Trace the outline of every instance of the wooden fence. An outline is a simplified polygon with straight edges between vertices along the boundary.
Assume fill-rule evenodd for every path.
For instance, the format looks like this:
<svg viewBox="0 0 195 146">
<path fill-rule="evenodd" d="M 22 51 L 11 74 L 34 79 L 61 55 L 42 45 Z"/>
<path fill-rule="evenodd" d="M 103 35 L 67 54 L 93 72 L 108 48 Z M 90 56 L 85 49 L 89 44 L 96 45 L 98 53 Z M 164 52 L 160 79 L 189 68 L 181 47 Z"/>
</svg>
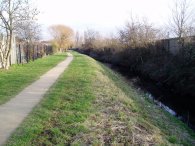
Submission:
<svg viewBox="0 0 195 146">
<path fill-rule="evenodd" d="M 37 59 L 38 58 L 40 58 L 47 55 L 52 54 L 52 47 L 49 45 L 42 43 L 35 43 L 31 44 L 26 42 L 19 42 L 21 43 L 16 43 L 15 47 L 12 50 L 11 60 L 10 64 L 15 64 L 28 63 L 29 61 L 33 61 Z"/>
<path fill-rule="evenodd" d="M 38 43 L 33 43 L 18 41 L 17 42 L 15 38 L 13 38 L 13 47 L 11 51 L 10 60 L 9 58 L 10 64 L 10 65 L 15 64 L 19 64 L 28 63 L 29 61 L 33 61 L 38 58 L 40 58 L 47 55 L 52 54 L 52 49 L 51 45 L 47 44 L 48 43 L 44 43 L 36 42 Z M 3 39 L 4 38 L 0 38 L 2 40 L 0 40 L 2 43 Z M 0 63 L 0 67 L 1 69 L 1 65 Z"/>
</svg>

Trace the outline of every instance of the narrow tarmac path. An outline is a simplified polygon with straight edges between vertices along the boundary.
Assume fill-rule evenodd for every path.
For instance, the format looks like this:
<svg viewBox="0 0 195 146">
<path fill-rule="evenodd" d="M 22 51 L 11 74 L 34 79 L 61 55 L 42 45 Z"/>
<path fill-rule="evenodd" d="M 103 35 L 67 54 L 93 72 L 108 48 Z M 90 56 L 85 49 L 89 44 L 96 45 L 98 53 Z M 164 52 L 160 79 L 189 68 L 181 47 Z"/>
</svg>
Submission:
<svg viewBox="0 0 195 146">
<path fill-rule="evenodd" d="M 68 57 L 62 62 L 52 69 L 45 74 L 40 77 L 40 79 L 36 81 L 27 87 L 16 96 L 6 103 L 2 105 L 0 105 L 0 145 L 3 145 L 10 136 L 15 129 L 20 125 L 25 118 L 40 101 L 44 96 L 44 95 L 49 89 L 56 81 L 60 75 L 61 75 L 71 62 L 73 58 L 72 54 L 68 53 Z"/>
</svg>

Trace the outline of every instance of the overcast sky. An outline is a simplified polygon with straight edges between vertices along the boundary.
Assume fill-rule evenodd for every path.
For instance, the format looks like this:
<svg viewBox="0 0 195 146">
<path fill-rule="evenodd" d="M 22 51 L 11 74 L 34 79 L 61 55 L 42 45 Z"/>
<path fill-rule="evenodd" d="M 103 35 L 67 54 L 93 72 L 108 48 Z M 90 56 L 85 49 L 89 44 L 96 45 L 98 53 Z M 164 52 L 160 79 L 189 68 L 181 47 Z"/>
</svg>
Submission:
<svg viewBox="0 0 195 146">
<path fill-rule="evenodd" d="M 114 33 L 117 29 L 121 27 L 127 22 L 131 15 L 131 12 L 134 16 L 145 17 L 153 24 L 158 27 L 162 26 L 167 23 L 171 5 L 171 0 L 37 0 L 36 4 L 41 12 L 39 16 L 39 23 L 43 25 L 44 31 L 44 38 L 47 39 L 48 35 L 46 29 L 49 26 L 55 24 L 64 24 L 69 26 L 76 31 L 82 31 L 88 28 L 94 29 L 104 34 Z"/>
</svg>

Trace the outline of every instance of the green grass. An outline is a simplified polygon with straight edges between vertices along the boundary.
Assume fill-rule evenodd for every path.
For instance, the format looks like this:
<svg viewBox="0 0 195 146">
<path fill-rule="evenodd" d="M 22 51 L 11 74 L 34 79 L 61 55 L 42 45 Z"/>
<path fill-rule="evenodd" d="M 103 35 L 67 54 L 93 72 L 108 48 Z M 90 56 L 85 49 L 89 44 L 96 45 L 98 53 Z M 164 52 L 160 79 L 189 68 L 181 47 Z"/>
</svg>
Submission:
<svg viewBox="0 0 195 146">
<path fill-rule="evenodd" d="M 56 145 L 112 145 L 177 145 L 194 145 L 195 143 L 194 133 L 191 131 L 183 124 L 175 118 L 158 108 L 151 102 L 146 99 L 146 95 L 136 90 L 130 85 L 118 74 L 112 71 L 108 68 L 92 59 L 86 56 L 74 53 L 74 59 L 68 68 L 56 83 L 45 96 L 45 97 L 37 107 L 33 111 L 16 131 L 9 140 L 6 145 L 9 146 L 30 146 L 45 145 L 49 146 Z"/>
<path fill-rule="evenodd" d="M 31 62 L 27 64 L 19 65 L 15 65 L 11 66 L 9 70 L 0 70 L 0 104 L 2 104 L 9 100 L 11 98 L 18 93 L 24 88 L 31 83 L 36 80 L 44 73 L 56 65 L 61 61 L 65 59 L 65 54 L 57 54 L 59 55 L 54 55 L 45 57 L 40 59 L 38 59 L 33 62 Z"/>
</svg>

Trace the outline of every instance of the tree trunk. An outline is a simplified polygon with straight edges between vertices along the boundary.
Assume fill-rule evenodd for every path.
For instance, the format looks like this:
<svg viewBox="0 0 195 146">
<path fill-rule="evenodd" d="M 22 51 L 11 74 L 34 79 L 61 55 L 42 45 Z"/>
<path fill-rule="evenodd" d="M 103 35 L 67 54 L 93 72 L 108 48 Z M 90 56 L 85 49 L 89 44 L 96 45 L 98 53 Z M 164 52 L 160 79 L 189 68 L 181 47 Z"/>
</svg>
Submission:
<svg viewBox="0 0 195 146">
<path fill-rule="evenodd" d="M 8 70 L 10 66 L 10 62 L 8 61 L 10 61 L 10 57 L 12 48 L 13 31 L 13 24 L 12 26 L 13 19 L 11 9 L 11 0 L 9 0 L 9 22 L 8 29 L 6 29 L 8 42 L 8 46 L 6 43 L 6 47 L 5 62 L 5 69 L 6 69 Z"/>
<path fill-rule="evenodd" d="M 12 49 L 12 42 L 13 36 L 13 32 L 14 31 L 10 30 L 9 41 L 8 50 L 7 51 L 6 58 L 6 62 L 5 69 L 9 69 L 10 65 L 10 61 L 9 63 L 10 60 L 10 57 Z"/>
</svg>

